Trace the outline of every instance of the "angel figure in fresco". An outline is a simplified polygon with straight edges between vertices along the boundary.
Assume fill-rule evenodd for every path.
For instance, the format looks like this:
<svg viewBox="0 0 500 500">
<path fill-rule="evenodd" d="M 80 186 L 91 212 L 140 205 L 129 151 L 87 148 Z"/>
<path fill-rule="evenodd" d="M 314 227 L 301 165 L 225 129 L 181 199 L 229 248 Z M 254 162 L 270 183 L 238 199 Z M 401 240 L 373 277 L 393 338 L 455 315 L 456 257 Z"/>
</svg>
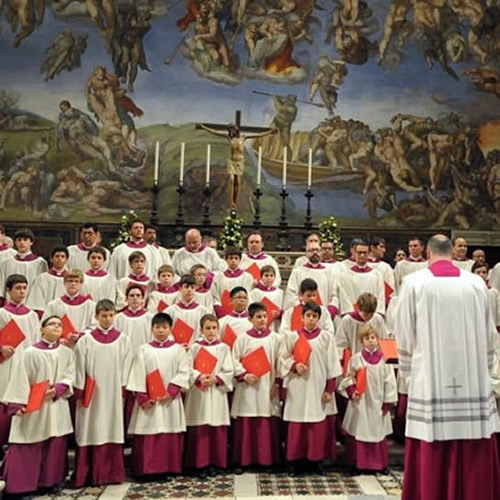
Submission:
<svg viewBox="0 0 500 500">
<path fill-rule="evenodd" d="M 402 48 L 414 30 L 414 25 L 408 20 L 408 16 L 411 10 L 412 6 L 411 0 L 391 0 L 391 4 L 385 20 L 383 37 L 379 44 L 378 50 L 379 54 L 378 63 L 382 63 L 391 44 L 395 44 L 398 48 Z"/>
<path fill-rule="evenodd" d="M 500 98 L 500 72 L 494 69 L 487 67 L 479 67 L 463 71 L 462 74 L 467 76 L 470 82 L 480 91 L 493 94 L 498 98 Z"/>
<path fill-rule="evenodd" d="M 344 61 L 334 60 L 327 56 L 321 56 L 318 62 L 315 73 L 310 85 L 310 101 L 313 101 L 317 91 L 330 116 L 334 114 L 334 109 L 337 103 L 338 91 L 348 73 L 347 65 Z"/>
<path fill-rule="evenodd" d="M 13 43 L 13 47 L 19 47 L 22 41 L 33 33 L 36 28 L 40 27 L 43 22 L 45 13 L 46 0 L 5 0 L 6 10 L 6 18 L 11 27 L 12 31 L 16 33 Z M 2 2 L 0 0 L 0 12 Z M 20 29 L 16 32 L 19 27 Z"/>
<path fill-rule="evenodd" d="M 81 57 L 87 47 L 88 34 L 74 36 L 71 29 L 66 28 L 54 39 L 46 50 L 46 57 L 40 68 L 40 72 L 45 74 L 44 81 L 51 80 L 58 75 L 64 70 L 70 71 L 81 66 Z"/>
</svg>

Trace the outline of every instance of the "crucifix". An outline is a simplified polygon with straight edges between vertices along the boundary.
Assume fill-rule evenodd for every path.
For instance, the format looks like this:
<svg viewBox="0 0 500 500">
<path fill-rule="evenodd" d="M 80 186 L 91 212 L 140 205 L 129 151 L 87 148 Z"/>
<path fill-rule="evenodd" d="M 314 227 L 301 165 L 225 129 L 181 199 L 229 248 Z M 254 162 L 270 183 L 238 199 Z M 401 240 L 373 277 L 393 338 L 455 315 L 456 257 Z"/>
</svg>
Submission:
<svg viewBox="0 0 500 500">
<path fill-rule="evenodd" d="M 244 142 L 248 139 L 252 139 L 276 133 L 276 129 L 267 127 L 241 126 L 241 110 L 235 111 L 235 119 L 234 123 L 228 124 L 202 123 L 196 124 L 196 128 L 205 130 L 214 135 L 224 137 L 230 142 L 230 156 L 227 162 L 227 170 L 229 178 L 229 204 L 231 210 L 236 210 L 241 190 L 242 181 L 244 170 L 244 157 L 245 159 Z"/>
<path fill-rule="evenodd" d="M 456 396 L 457 389 L 462 387 L 461 385 L 457 385 L 456 383 L 456 379 L 454 377 L 453 379 L 453 383 L 454 384 L 450 385 L 444 387 L 453 389 L 454 395 Z"/>
</svg>

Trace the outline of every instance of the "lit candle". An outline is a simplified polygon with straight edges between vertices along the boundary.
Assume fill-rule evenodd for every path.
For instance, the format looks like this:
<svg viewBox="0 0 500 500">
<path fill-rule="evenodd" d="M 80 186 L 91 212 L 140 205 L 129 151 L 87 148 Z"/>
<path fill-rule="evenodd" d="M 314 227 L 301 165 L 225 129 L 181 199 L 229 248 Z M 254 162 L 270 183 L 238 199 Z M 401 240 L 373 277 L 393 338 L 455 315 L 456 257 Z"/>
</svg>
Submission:
<svg viewBox="0 0 500 500">
<path fill-rule="evenodd" d="M 283 149 L 283 165 L 282 182 L 282 186 L 285 187 L 286 187 L 287 167 L 287 148 L 286 145 Z"/>
<path fill-rule="evenodd" d="M 307 187 L 310 188 L 312 184 L 312 148 L 309 148 L 308 165 L 308 172 Z"/>
<path fill-rule="evenodd" d="M 262 146 L 259 146 L 258 152 L 258 156 L 257 175 L 257 187 L 260 187 L 261 185 L 261 179 L 262 159 Z"/>
<path fill-rule="evenodd" d="M 210 162 L 211 150 L 211 146 L 209 143 L 207 146 L 207 150 L 206 169 L 206 184 L 209 184 L 210 182 Z"/>
<path fill-rule="evenodd" d="M 182 187 L 183 183 L 184 170 L 185 154 L 185 144 L 183 141 L 181 144 L 180 161 L 180 166 L 179 183 Z"/>
<path fill-rule="evenodd" d="M 155 154 L 154 173 L 154 184 L 156 185 L 158 184 L 159 174 L 159 141 L 156 141 L 155 150 Z"/>
</svg>

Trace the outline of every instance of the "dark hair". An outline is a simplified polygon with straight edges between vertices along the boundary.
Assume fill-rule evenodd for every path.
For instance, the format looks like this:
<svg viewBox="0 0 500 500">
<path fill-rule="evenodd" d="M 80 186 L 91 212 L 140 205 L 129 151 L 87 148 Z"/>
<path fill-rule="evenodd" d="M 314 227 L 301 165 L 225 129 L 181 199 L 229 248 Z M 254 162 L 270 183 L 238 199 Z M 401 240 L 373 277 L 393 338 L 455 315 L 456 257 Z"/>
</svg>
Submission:
<svg viewBox="0 0 500 500">
<path fill-rule="evenodd" d="M 24 228 L 19 230 L 14 233 L 14 241 L 19 238 L 25 238 L 30 239 L 33 244 L 35 238 L 34 234 L 31 230 L 27 228 Z"/>
<path fill-rule="evenodd" d="M 104 247 L 99 246 L 95 246 L 88 251 L 87 256 L 87 260 L 89 259 L 91 255 L 95 253 L 98 254 L 102 255 L 104 260 L 108 259 L 107 258 L 106 249 L 105 251 Z"/>
<path fill-rule="evenodd" d="M 137 284 L 130 284 L 126 289 L 125 295 L 127 298 L 129 294 L 132 290 L 136 289 L 140 290 L 143 298 L 145 297 L 145 291 L 144 289 L 141 285 Z"/>
<path fill-rule="evenodd" d="M 250 304 L 248 308 L 248 313 L 250 318 L 251 318 L 257 313 L 260 311 L 267 311 L 266 307 L 260 302 L 255 302 L 251 304 Z"/>
<path fill-rule="evenodd" d="M 304 316 L 307 311 L 311 311 L 315 313 L 320 317 L 322 312 L 321 307 L 314 302 L 313 301 L 309 301 L 302 306 L 302 316 Z"/>
<path fill-rule="evenodd" d="M 359 310 L 366 313 L 375 313 L 377 308 L 377 297 L 371 293 L 365 292 L 358 297 L 357 302 Z"/>
<path fill-rule="evenodd" d="M 4 234 L 6 234 L 5 227 L 4 225 L 0 224 L 0 232 Z"/>
<path fill-rule="evenodd" d="M 80 232 L 84 229 L 91 229 L 96 233 L 100 232 L 99 231 L 99 228 L 97 223 L 91 222 L 84 222 L 80 227 Z"/>
<path fill-rule="evenodd" d="M 302 294 L 306 292 L 307 291 L 316 291 L 318 290 L 318 286 L 316 281 L 311 278 L 305 278 L 300 284 L 299 293 Z"/>
<path fill-rule="evenodd" d="M 134 224 L 139 223 L 143 225 L 144 228 L 145 226 L 145 222 L 139 219 L 135 219 L 131 221 L 127 224 L 127 230 L 130 231 Z"/>
<path fill-rule="evenodd" d="M 241 258 L 242 254 L 241 248 L 240 250 L 239 248 L 232 246 L 228 247 L 227 247 L 224 253 L 226 259 L 227 257 L 235 255 Z"/>
<path fill-rule="evenodd" d="M 417 236 L 413 236 L 408 239 L 408 242 L 413 241 L 419 241 L 419 242 L 421 246 L 425 246 L 425 242 L 424 241 L 421 237 Z"/>
<path fill-rule="evenodd" d="M 170 328 L 171 327 L 173 322 L 172 317 L 168 314 L 163 312 L 159 312 L 154 315 L 151 322 L 151 326 L 154 327 L 152 326 L 163 324 L 168 324 Z"/>
<path fill-rule="evenodd" d="M 264 265 L 260 270 L 260 274 L 261 278 L 265 273 L 272 273 L 275 277 L 276 275 L 276 271 L 274 267 L 270 265 Z"/>
<path fill-rule="evenodd" d="M 60 320 L 61 320 L 61 317 L 57 315 L 51 315 L 42 320 L 41 325 L 42 328 L 45 327 L 50 320 L 56 318 Z"/>
<path fill-rule="evenodd" d="M 28 284 L 28 280 L 27 279 L 24 275 L 18 274 L 12 274 L 7 277 L 7 279 L 5 285 L 5 289 L 7 290 L 11 290 L 16 284 L 20 283 L 24 284 Z"/>
<path fill-rule="evenodd" d="M 204 324 L 209 321 L 216 322 L 218 326 L 219 324 L 217 317 L 214 314 L 208 313 L 202 316 L 200 320 L 200 327 L 203 328 Z"/>
<path fill-rule="evenodd" d="M 157 232 L 158 232 L 158 231 L 157 227 L 151 224 L 145 224 L 144 227 L 145 231 L 151 229 L 152 229 Z"/>
<path fill-rule="evenodd" d="M 136 251 L 131 252 L 128 258 L 129 265 L 130 263 L 131 265 L 134 261 L 135 260 L 142 258 L 146 261 L 146 257 L 144 253 L 136 250 Z"/>
<path fill-rule="evenodd" d="M 181 278 L 179 284 L 181 288 L 183 285 L 192 286 L 196 286 L 196 282 L 195 278 L 191 275 L 183 275 Z"/>
<path fill-rule="evenodd" d="M 350 250 L 351 249 L 358 245 L 366 245 L 366 241 L 365 243 L 364 239 L 358 238 L 354 238 L 350 241 L 349 246 Z"/>
<path fill-rule="evenodd" d="M 455 246 L 455 244 L 458 239 L 462 239 L 467 243 L 465 238 L 461 236 L 455 236 L 451 241 L 453 246 Z"/>
<path fill-rule="evenodd" d="M 370 242 L 370 247 L 376 247 L 380 244 L 383 243 L 381 244 L 387 245 L 387 243 L 385 239 L 381 237 L 373 237 Z"/>
<path fill-rule="evenodd" d="M 53 258 L 56 253 L 64 253 L 67 259 L 69 258 L 69 253 L 67 247 L 63 245 L 57 245 L 53 247 L 50 252 L 50 258 Z"/>
<path fill-rule="evenodd" d="M 163 265 L 161 265 L 158 269 L 157 274 L 158 278 L 160 274 L 168 272 L 172 274 L 173 275 L 175 275 L 175 271 L 173 267 L 171 265 L 165 264 Z"/>
<path fill-rule="evenodd" d="M 105 311 L 103 312 L 110 311 L 116 311 L 116 309 L 115 305 L 112 300 L 106 299 L 102 299 L 97 302 L 95 310 L 96 317 L 100 312 Z"/>
<path fill-rule="evenodd" d="M 232 298 L 238 293 L 243 292 L 247 294 L 248 296 L 248 293 L 246 289 L 244 287 L 240 286 L 237 286 L 230 290 L 230 298 Z"/>
<path fill-rule="evenodd" d="M 475 262 L 472 267 L 471 272 L 473 273 L 478 269 L 482 268 L 486 268 L 487 271 L 489 271 L 489 266 L 487 262 Z"/>
</svg>

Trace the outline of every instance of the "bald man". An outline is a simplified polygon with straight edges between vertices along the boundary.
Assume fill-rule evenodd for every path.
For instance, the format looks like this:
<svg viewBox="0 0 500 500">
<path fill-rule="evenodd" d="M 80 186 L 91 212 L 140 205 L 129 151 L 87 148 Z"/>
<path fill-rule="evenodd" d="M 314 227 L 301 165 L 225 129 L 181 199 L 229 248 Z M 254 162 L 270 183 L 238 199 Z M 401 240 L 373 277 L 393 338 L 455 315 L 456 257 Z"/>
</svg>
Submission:
<svg viewBox="0 0 500 500">
<path fill-rule="evenodd" d="M 186 232 L 185 239 L 185 246 L 175 251 L 172 261 L 172 264 L 177 274 L 181 276 L 189 274 L 191 267 L 198 264 L 204 265 L 209 272 L 222 271 L 225 269 L 225 263 L 218 255 L 216 251 L 203 243 L 201 234 L 199 230 L 192 228 Z"/>
<path fill-rule="evenodd" d="M 467 258 L 467 248 L 468 250 L 467 241 L 462 237 L 456 237 L 452 239 L 453 249 L 453 263 L 458 267 L 467 271 L 471 271 L 472 267 L 474 264 L 474 260 Z"/>
</svg>

